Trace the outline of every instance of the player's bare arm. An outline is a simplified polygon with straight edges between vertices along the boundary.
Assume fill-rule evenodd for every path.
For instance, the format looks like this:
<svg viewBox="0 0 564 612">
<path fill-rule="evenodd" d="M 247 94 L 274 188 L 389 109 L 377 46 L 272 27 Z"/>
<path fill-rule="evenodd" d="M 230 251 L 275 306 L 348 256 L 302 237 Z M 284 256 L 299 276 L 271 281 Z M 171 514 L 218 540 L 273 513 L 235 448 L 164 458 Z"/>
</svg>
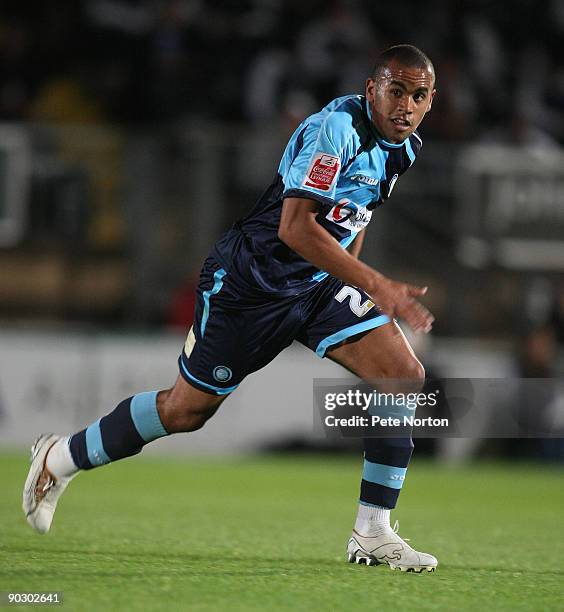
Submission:
<svg viewBox="0 0 564 612">
<path fill-rule="evenodd" d="M 285 244 L 315 266 L 342 280 L 346 283 L 363 289 L 373 298 L 382 312 L 391 317 L 402 317 L 414 331 L 430 332 L 434 318 L 428 310 L 414 298 L 425 295 L 427 289 L 391 280 L 361 261 L 341 247 L 337 241 L 322 227 L 316 221 L 318 206 L 315 201 L 301 198 L 285 198 L 283 205 L 278 235 Z"/>
<path fill-rule="evenodd" d="M 354 241 L 349 248 L 349 252 L 355 259 L 359 259 L 363 244 L 365 235 L 365 229 L 362 229 L 357 235 Z"/>
</svg>

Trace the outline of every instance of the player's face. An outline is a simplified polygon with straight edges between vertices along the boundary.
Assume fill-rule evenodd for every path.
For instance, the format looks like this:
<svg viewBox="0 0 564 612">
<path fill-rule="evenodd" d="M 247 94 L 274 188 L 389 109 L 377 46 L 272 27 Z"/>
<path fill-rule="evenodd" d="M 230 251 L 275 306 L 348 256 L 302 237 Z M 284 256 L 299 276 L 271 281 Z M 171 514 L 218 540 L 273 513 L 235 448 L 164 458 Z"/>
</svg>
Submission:
<svg viewBox="0 0 564 612">
<path fill-rule="evenodd" d="M 393 59 L 375 78 L 368 78 L 366 85 L 366 95 L 372 114 L 372 120 L 376 128 L 385 140 L 394 143 L 401 143 L 414 132 L 430 109 L 435 92 L 433 71 L 428 68 L 424 69 L 407 67 Z"/>
</svg>

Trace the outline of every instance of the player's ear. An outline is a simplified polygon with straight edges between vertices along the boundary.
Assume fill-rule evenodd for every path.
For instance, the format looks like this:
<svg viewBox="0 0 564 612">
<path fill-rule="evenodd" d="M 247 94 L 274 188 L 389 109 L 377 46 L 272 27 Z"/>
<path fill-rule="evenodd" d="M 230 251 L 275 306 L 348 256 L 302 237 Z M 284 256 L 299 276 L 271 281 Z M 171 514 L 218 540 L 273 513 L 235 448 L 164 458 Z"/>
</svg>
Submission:
<svg viewBox="0 0 564 612">
<path fill-rule="evenodd" d="M 366 81 L 366 99 L 370 102 L 372 103 L 374 101 L 374 97 L 375 83 L 374 79 L 370 77 Z"/>
<path fill-rule="evenodd" d="M 433 89 L 431 93 L 428 106 L 425 112 L 429 112 L 431 109 L 433 101 L 434 98 L 436 93 L 436 89 Z"/>
</svg>

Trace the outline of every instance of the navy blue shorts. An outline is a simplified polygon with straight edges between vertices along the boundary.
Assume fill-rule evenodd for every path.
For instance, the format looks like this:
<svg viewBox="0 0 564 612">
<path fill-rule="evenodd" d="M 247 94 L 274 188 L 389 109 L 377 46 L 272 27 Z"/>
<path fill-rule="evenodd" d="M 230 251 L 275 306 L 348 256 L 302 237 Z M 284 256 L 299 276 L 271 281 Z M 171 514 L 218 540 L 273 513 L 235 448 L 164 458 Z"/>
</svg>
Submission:
<svg viewBox="0 0 564 612">
<path fill-rule="evenodd" d="M 365 292 L 330 276 L 319 282 L 317 286 L 296 296 L 280 298 L 238 286 L 226 271 L 212 258 L 207 258 L 201 274 L 197 294 L 194 324 L 189 333 L 179 360 L 180 373 L 189 384 L 205 392 L 221 395 L 231 393 L 246 376 L 265 366 L 295 339 L 312 350 L 320 357 L 324 357 L 328 349 L 334 348 L 352 337 L 390 322 L 390 318 L 381 313 Z"/>
</svg>

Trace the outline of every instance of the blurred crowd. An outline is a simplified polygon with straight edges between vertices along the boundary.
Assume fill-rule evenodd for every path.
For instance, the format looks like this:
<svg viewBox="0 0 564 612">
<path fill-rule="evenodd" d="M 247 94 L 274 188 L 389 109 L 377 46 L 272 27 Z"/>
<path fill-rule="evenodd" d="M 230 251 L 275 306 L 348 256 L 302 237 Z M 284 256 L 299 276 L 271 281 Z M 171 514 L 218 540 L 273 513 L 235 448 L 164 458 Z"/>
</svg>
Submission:
<svg viewBox="0 0 564 612">
<path fill-rule="evenodd" d="M 190 115 L 236 122 L 298 121 L 336 95 L 361 91 L 375 55 L 391 44 L 408 41 L 420 47 L 434 60 L 438 77 L 436 109 L 424 126 L 425 135 L 435 139 L 456 140 L 483 138 L 493 133 L 497 140 L 550 144 L 564 143 L 564 55 L 559 52 L 564 35 L 564 0 L 499 2 L 482 0 L 381 3 L 368 0 L 154 0 L 57 0 L 31 5 L 4 0 L 0 9 L 0 120 L 40 120 L 132 124 L 176 121 Z"/>
<path fill-rule="evenodd" d="M 550 355 L 554 345 L 564 345 L 564 300 L 554 274 L 530 282 L 505 275 L 505 291 L 498 290 L 497 276 L 459 269 L 454 252 L 457 197 L 454 159 L 465 141 L 503 142 L 549 149 L 564 145 L 564 0 L 498 2 L 491 0 L 406 0 L 396 3 L 355 0 L 62 0 L 30 4 L 6 0 L 0 2 L 0 122 L 21 122 L 32 151 L 25 229 L 18 243 L 0 245 L 0 264 L 14 272 L 0 281 L 1 316 L 40 315 L 169 324 L 186 327 L 193 310 L 193 287 L 201 258 L 220 231 L 246 210 L 268 182 L 284 142 L 275 140 L 337 95 L 361 92 L 378 53 L 392 44 L 409 42 L 425 50 L 436 66 L 438 92 L 433 109 L 421 127 L 430 154 L 417 163 L 411 189 L 406 181 L 395 197 L 395 217 L 381 218 L 380 245 L 372 254 L 400 275 L 413 268 L 431 277 L 436 288 L 456 281 L 461 303 L 448 314 L 445 299 L 431 307 L 442 319 L 445 333 L 489 333 L 510 328 L 524 338 L 522 369 L 542 372 L 554 359 L 528 362 L 526 355 Z M 559 227 L 559 178 L 548 189 L 543 179 L 545 217 L 539 213 L 539 237 L 546 228 Z M 530 190 L 513 181 L 507 200 L 540 191 L 532 179 Z M 483 301 L 475 283 L 489 277 L 491 304 Z M 195 213 L 203 192 L 211 201 L 207 217 Z M 202 126 L 213 147 L 205 150 L 195 126 Z M 229 180 L 214 169 L 229 159 Z M 408 235 L 416 260 L 402 246 Z M 460 275 L 467 279 L 466 292 L 459 287 Z M 37 252 L 42 252 L 42 269 L 36 267 Z M 58 124 L 74 124 L 69 131 Z M 267 130 L 270 125 L 288 129 Z"/>
</svg>

